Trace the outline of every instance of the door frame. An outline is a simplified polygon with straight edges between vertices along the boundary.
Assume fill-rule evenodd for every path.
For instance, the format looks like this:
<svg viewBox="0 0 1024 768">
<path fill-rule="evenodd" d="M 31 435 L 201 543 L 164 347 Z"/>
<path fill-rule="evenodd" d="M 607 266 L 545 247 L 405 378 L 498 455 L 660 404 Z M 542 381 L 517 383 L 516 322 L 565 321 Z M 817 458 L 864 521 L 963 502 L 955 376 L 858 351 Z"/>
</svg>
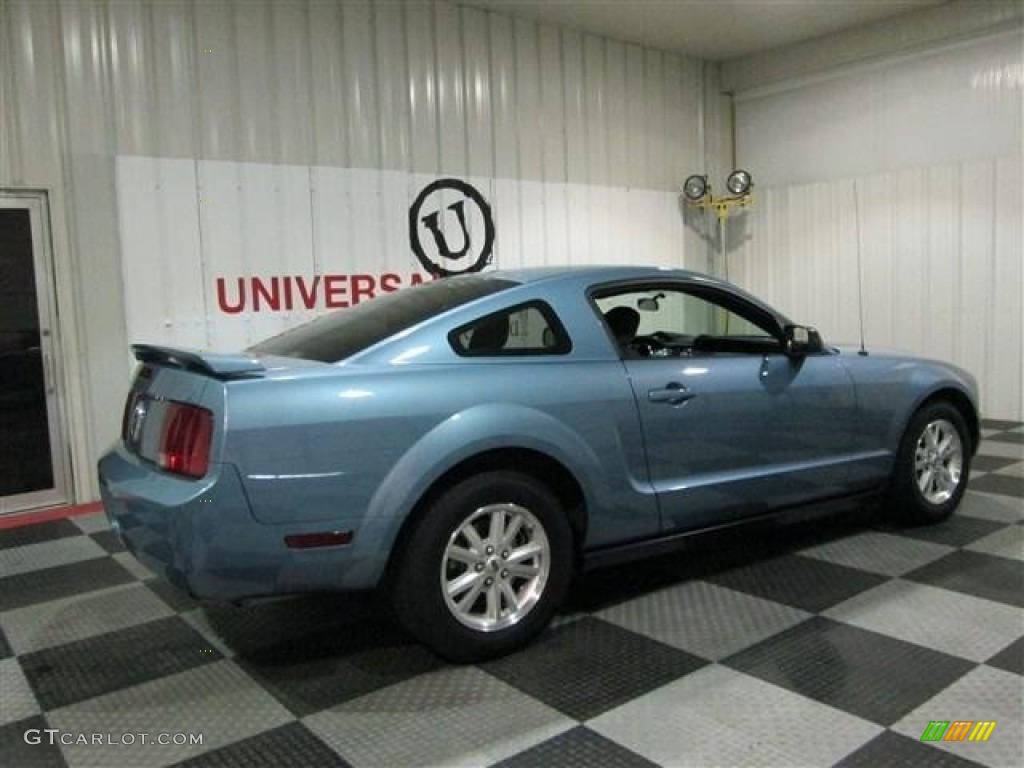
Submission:
<svg viewBox="0 0 1024 768">
<path fill-rule="evenodd" d="M 0 189 L 0 208 L 28 211 L 32 242 L 33 272 L 35 277 L 37 309 L 40 323 L 40 344 L 43 363 L 51 460 L 53 471 L 53 486 L 48 489 L 0 497 L 0 516 L 46 506 L 55 506 L 70 503 L 72 496 L 72 469 L 66 396 L 55 273 L 54 255 L 51 232 L 49 199 L 46 190 Z"/>
</svg>

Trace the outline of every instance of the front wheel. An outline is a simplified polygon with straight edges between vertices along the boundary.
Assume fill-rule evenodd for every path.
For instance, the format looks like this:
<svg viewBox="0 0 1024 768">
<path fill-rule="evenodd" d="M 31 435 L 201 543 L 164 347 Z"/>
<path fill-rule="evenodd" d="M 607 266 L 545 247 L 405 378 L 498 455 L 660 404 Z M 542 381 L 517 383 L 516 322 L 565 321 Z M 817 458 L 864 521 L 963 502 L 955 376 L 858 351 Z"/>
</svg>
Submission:
<svg viewBox="0 0 1024 768">
<path fill-rule="evenodd" d="M 449 661 L 472 662 L 504 654 L 526 643 L 547 625 L 566 593 L 572 570 L 572 536 L 564 513 L 552 492 L 532 478 L 515 472 L 491 471 L 466 479 L 435 499 L 414 526 L 399 557 L 391 595 L 398 620 L 423 643 Z"/>
<path fill-rule="evenodd" d="M 963 417 L 956 407 L 943 401 L 927 404 L 915 413 L 902 439 L 891 485 L 889 502 L 890 510 L 897 519 L 914 523 L 933 523 L 948 518 L 959 504 L 967 485 L 972 448 L 970 435 Z"/>
</svg>

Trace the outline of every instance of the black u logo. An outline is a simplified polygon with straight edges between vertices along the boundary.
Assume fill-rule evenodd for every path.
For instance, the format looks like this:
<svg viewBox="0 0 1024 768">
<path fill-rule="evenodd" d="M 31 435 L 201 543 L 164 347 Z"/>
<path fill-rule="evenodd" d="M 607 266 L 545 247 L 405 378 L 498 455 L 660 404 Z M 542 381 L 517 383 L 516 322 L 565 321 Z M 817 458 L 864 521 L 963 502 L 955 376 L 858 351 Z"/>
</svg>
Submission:
<svg viewBox="0 0 1024 768">
<path fill-rule="evenodd" d="M 462 231 L 463 237 L 462 249 L 456 252 L 450 249 L 446 236 L 441 230 L 439 223 L 440 212 L 436 211 L 422 217 L 422 221 L 432 234 L 439 253 L 444 258 L 450 260 L 456 260 L 465 256 L 471 245 L 470 235 L 466 224 L 464 207 L 465 201 L 461 200 L 448 206 L 448 210 L 454 211 Z"/>
<path fill-rule="evenodd" d="M 432 276 L 437 277 L 480 271 L 490 262 L 495 236 L 495 226 L 490 206 L 478 190 L 468 183 L 459 179 L 443 178 L 428 184 L 418 195 L 409 210 L 409 227 L 410 245 L 419 262 Z M 453 248 L 443 230 L 441 217 L 448 211 L 455 213 L 462 235 L 461 244 L 455 241 L 458 249 Z M 475 242 L 470 233 L 471 221 L 476 222 L 476 216 L 483 221 L 483 242 Z M 459 200 L 444 206 L 444 196 L 453 192 L 463 197 Z M 423 229 L 430 232 L 431 238 L 425 237 Z M 424 208 L 432 212 L 421 215 Z"/>
</svg>

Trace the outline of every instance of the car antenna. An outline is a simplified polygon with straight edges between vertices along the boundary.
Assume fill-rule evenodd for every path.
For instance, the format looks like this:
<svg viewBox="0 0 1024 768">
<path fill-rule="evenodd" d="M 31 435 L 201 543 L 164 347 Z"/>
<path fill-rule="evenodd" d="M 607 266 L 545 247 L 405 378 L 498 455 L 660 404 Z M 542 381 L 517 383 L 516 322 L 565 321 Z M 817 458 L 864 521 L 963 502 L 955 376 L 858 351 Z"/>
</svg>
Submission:
<svg viewBox="0 0 1024 768">
<path fill-rule="evenodd" d="M 868 355 L 865 345 L 864 324 L 863 295 L 863 273 L 861 255 L 861 237 L 859 213 L 859 196 L 857 180 L 853 179 L 853 184 L 856 239 L 857 268 L 858 276 L 858 308 L 860 339 L 860 347 L 858 354 L 862 356 Z"/>
</svg>

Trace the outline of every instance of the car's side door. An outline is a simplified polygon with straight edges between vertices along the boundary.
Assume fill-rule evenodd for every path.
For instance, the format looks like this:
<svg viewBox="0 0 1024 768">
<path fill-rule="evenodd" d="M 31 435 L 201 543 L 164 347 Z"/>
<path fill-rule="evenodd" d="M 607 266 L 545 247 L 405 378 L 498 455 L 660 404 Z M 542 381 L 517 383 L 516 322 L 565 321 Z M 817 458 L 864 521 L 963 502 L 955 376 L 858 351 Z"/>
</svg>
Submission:
<svg viewBox="0 0 1024 768">
<path fill-rule="evenodd" d="M 846 488 L 855 401 L 853 383 L 836 356 L 825 351 L 797 358 L 786 356 L 777 319 L 738 295 L 707 284 L 679 283 L 615 287 L 594 293 L 594 302 L 609 324 L 609 333 L 619 345 L 641 418 L 650 478 L 660 501 L 663 531 L 670 532 L 706 526 L 842 493 Z"/>
</svg>

